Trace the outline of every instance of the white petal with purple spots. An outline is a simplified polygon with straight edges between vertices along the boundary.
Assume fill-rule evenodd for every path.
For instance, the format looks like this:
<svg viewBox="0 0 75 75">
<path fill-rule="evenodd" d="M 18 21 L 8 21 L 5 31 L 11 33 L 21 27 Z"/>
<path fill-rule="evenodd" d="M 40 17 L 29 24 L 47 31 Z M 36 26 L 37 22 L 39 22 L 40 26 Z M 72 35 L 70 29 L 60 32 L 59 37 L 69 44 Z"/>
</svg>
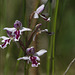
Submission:
<svg viewBox="0 0 75 75">
<path fill-rule="evenodd" d="M 0 46 L 2 49 L 6 48 L 8 43 L 9 45 L 11 41 L 11 39 L 7 39 L 2 41 L 5 42 L 1 45 Z"/>
</svg>

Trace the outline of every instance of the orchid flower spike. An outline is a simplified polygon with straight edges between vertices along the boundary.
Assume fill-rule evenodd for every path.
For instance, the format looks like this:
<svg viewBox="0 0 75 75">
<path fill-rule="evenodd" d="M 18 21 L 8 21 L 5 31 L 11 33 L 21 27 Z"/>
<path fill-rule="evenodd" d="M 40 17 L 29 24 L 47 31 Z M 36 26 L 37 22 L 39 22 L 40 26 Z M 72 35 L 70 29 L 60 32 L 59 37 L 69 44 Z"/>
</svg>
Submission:
<svg viewBox="0 0 75 75">
<path fill-rule="evenodd" d="M 14 27 L 13 28 L 9 28 L 7 27 L 3 29 L 11 32 L 13 32 L 11 33 L 15 35 L 14 40 L 15 41 L 19 41 L 20 37 L 20 34 L 21 36 L 22 32 L 27 31 L 31 31 L 31 29 L 29 28 L 22 27 L 22 23 L 18 20 L 16 20 L 14 24 Z"/>
<path fill-rule="evenodd" d="M 39 18 L 39 14 L 44 10 L 45 5 L 43 3 L 41 6 L 36 9 L 36 11 L 34 11 L 34 18 Z"/>
<path fill-rule="evenodd" d="M 29 64 L 30 61 L 32 67 L 39 67 L 37 66 L 41 64 L 37 62 L 40 61 L 40 60 L 39 56 L 41 56 L 45 53 L 48 52 L 44 49 L 43 49 L 35 53 L 35 50 L 33 46 L 31 47 L 26 49 L 27 56 L 16 59 L 19 60 L 27 60 L 28 64 Z"/>
</svg>

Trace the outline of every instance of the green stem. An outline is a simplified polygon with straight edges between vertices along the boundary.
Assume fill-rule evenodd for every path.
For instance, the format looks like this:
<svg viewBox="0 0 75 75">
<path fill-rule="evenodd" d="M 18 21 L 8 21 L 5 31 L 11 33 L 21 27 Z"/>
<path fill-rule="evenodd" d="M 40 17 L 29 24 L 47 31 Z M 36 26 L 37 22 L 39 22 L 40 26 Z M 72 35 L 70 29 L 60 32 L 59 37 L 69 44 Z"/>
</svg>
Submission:
<svg viewBox="0 0 75 75">
<path fill-rule="evenodd" d="M 10 49 L 11 51 L 12 43 L 11 46 L 8 47 L 5 60 L 5 66 L 4 71 L 4 75 L 8 75 L 8 72 L 10 72 L 10 65 L 11 61 L 9 64 L 9 60 L 11 59 L 10 55 L 11 53 Z"/>
<path fill-rule="evenodd" d="M 56 30 L 56 26 L 57 14 L 58 10 L 59 0 L 56 0 L 56 5 L 54 13 L 54 17 L 53 26 L 53 31 L 55 34 L 53 36 L 53 41 L 52 52 L 53 50 L 52 57 L 52 75 L 54 75 L 54 60 L 55 48 L 55 38 Z"/>
<path fill-rule="evenodd" d="M 23 3 L 24 11 L 24 17 L 23 15 L 24 19 L 23 17 L 23 23 L 25 27 L 27 27 L 26 20 L 26 0 L 23 0 L 24 5 Z M 29 69 L 26 67 L 28 66 L 26 60 L 24 63 L 24 75 L 29 75 L 27 74 Z M 25 46 L 28 47 L 26 46 L 27 42 L 27 34 L 26 32 L 24 36 L 25 38 L 24 42 L 25 40 Z M 26 52 L 25 50 L 24 56 L 26 56 Z"/>
<path fill-rule="evenodd" d="M 26 60 L 24 63 L 24 75 L 27 75 L 26 66 Z"/>
<path fill-rule="evenodd" d="M 50 67 L 51 62 L 51 58 L 52 48 L 52 39 L 51 41 L 52 37 L 51 35 L 51 39 L 49 35 L 49 43 L 47 55 L 47 75 L 50 75 L 50 69 L 51 65 Z M 49 2 L 47 2 L 49 6 L 49 15 L 51 18 L 52 14 L 52 11 L 51 4 L 50 0 L 47 1 Z M 51 25 L 50 27 L 51 23 L 51 22 L 48 23 L 48 27 L 49 33 L 51 30 Z"/>
<path fill-rule="evenodd" d="M 10 52 L 10 50 L 8 50 L 6 54 L 6 56 L 5 60 L 6 58 L 5 62 L 4 73 L 4 75 L 8 75 L 9 63 L 8 63 Z"/>
<path fill-rule="evenodd" d="M 16 73 L 18 69 L 19 63 L 21 61 L 17 61 L 16 66 L 14 73 L 14 75 L 16 75 Z M 19 56 L 20 58 L 23 53 L 22 49 L 21 51 L 20 49 L 20 51 Z"/>
<path fill-rule="evenodd" d="M 4 75 L 8 75 L 9 68 L 9 64 L 10 65 L 8 61 L 9 61 L 10 49 L 10 48 L 9 46 L 6 52 L 5 60 L 4 71 Z M 8 24 L 7 23 L 6 19 L 7 21 L 6 17 L 7 19 L 6 13 L 7 5 L 6 7 L 7 3 L 7 0 L 3 0 L 3 4 L 4 6 L 3 7 L 4 11 L 3 9 L 4 13 L 3 11 L 4 19 L 4 25 Z M 3 27 L 3 26 L 2 25 L 2 27 Z"/>
</svg>

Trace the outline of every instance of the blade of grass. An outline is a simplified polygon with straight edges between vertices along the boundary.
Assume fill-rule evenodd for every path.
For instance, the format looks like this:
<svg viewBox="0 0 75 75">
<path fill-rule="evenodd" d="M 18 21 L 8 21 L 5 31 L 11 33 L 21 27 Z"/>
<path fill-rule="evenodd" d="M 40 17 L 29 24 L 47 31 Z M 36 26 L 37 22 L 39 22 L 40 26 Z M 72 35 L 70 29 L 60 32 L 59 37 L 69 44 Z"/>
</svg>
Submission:
<svg viewBox="0 0 75 75">
<path fill-rule="evenodd" d="M 51 61 L 51 56 L 52 50 L 51 52 L 52 48 L 52 39 L 51 41 L 52 37 L 51 35 L 51 39 L 49 35 L 48 39 L 49 38 L 48 48 L 47 57 L 47 75 L 50 75 L 50 69 L 51 65 L 50 67 L 51 62 L 50 59 Z M 48 0 L 49 10 L 49 15 L 51 18 L 52 14 L 51 2 L 52 1 Z M 48 24 L 48 29 L 50 33 L 51 30 L 51 25 L 50 27 L 51 23 L 51 20 Z"/>
<path fill-rule="evenodd" d="M 9 59 L 10 52 L 10 48 L 9 46 L 6 52 L 8 53 L 6 53 L 5 62 L 4 71 L 4 75 L 8 75 L 9 67 L 8 61 Z M 3 13 L 4 17 L 3 15 L 4 19 L 4 25 L 8 24 L 7 23 L 6 19 L 7 21 L 6 17 L 7 19 L 6 13 L 7 5 L 6 7 L 7 3 L 7 0 L 5 0 L 3 1 L 4 7 L 3 5 L 4 11 L 3 9 L 4 12 Z M 3 30 L 3 29 L 2 28 L 2 30 Z"/>
<path fill-rule="evenodd" d="M 9 64 L 9 60 L 11 59 L 10 55 L 11 51 L 12 43 L 11 46 L 8 47 L 5 59 L 5 64 L 4 71 L 4 75 L 8 75 L 8 72 L 10 72 L 10 67 L 11 63 L 10 65 L 11 61 L 10 62 Z"/>
<path fill-rule="evenodd" d="M 54 15 L 53 26 L 52 30 L 55 34 L 53 36 L 53 41 L 52 52 L 53 52 L 52 55 L 52 75 L 54 75 L 54 60 L 55 48 L 55 39 L 56 31 L 56 27 L 57 15 L 58 10 L 59 0 L 56 0 L 56 6 L 54 11 Z"/>
<path fill-rule="evenodd" d="M 25 27 L 27 27 L 26 18 L 26 0 L 23 0 L 23 6 L 24 10 L 23 15 L 24 13 L 23 19 L 23 23 Z M 27 69 L 28 66 L 25 60 L 24 65 L 24 75 L 29 75 L 27 74 L 28 72 L 28 67 Z M 25 41 L 24 39 L 25 42 L 25 46 L 27 42 L 27 33 L 25 33 L 24 38 L 25 36 Z M 26 52 L 25 51 L 24 56 L 26 56 Z"/>
</svg>

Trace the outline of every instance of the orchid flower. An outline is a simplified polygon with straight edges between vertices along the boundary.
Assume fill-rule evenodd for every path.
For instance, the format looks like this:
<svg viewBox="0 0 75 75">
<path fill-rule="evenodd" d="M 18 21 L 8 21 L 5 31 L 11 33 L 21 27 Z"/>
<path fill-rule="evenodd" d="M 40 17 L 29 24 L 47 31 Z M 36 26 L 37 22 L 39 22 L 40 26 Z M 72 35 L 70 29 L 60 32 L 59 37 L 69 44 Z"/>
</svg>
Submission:
<svg viewBox="0 0 75 75">
<path fill-rule="evenodd" d="M 40 61 L 39 55 L 40 56 L 41 56 L 45 53 L 48 52 L 44 49 L 43 49 L 35 53 L 35 51 L 34 47 L 31 47 L 26 49 L 27 56 L 16 59 L 18 60 L 22 60 L 20 59 L 27 60 L 28 65 L 30 61 L 31 62 L 31 66 L 34 67 L 39 67 L 37 66 L 41 64 L 37 62 Z"/>
<path fill-rule="evenodd" d="M 0 37 L 0 39 L 4 39 L 0 42 L 5 42 L 1 45 L 0 46 L 2 49 L 6 48 L 9 43 L 10 45 L 11 40 L 13 40 L 14 35 L 11 33 L 13 32 L 7 31 L 7 34 L 9 37 L 4 36 Z"/>
<path fill-rule="evenodd" d="M 31 29 L 23 27 L 22 28 L 22 23 L 20 21 L 16 20 L 14 24 L 14 27 L 13 28 L 9 28 L 7 27 L 3 29 L 11 32 L 13 32 L 11 33 L 15 35 L 14 41 L 19 41 L 20 37 L 20 34 L 21 36 L 22 32 L 27 31 L 31 31 Z"/>
<path fill-rule="evenodd" d="M 44 20 L 49 21 L 50 21 L 50 16 L 48 19 L 44 14 L 40 14 L 44 9 L 45 5 L 43 4 L 37 8 L 35 12 L 34 10 L 34 18 L 39 18 L 39 14 L 41 18 L 42 17 Z"/>
<path fill-rule="evenodd" d="M 40 27 L 37 32 L 35 34 L 33 38 L 33 41 L 35 41 L 36 36 L 39 34 L 43 33 L 43 32 L 48 34 L 49 35 L 53 35 L 55 33 L 53 32 L 49 32 L 48 29 L 41 30 Z"/>
<path fill-rule="evenodd" d="M 44 10 L 44 6 L 46 5 L 42 4 L 41 6 L 36 9 L 36 11 L 34 11 L 34 18 L 39 18 L 39 14 Z"/>
</svg>

